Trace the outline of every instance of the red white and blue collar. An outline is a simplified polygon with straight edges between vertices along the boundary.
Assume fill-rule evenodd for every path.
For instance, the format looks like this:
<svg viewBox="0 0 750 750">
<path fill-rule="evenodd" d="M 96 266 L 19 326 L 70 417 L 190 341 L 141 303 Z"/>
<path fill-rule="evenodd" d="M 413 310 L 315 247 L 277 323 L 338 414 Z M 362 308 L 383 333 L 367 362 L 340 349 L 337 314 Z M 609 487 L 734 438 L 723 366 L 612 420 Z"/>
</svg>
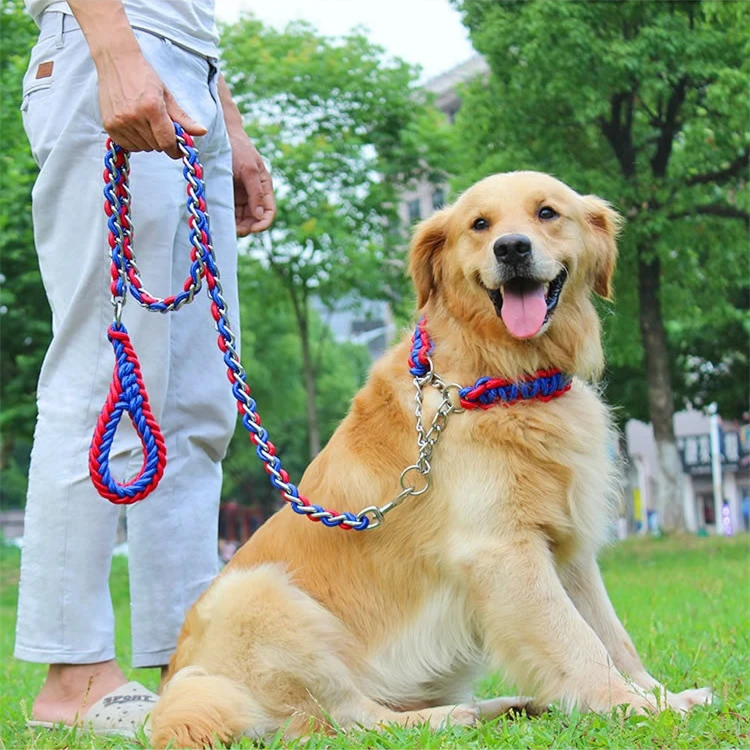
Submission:
<svg viewBox="0 0 750 750">
<path fill-rule="evenodd" d="M 496 405 L 509 406 L 522 401 L 549 401 L 565 394 L 572 387 L 572 377 L 555 368 L 537 371 L 533 374 L 522 376 L 515 380 L 494 377 L 483 377 L 478 379 L 473 386 L 459 388 L 460 404 L 465 409 L 487 409 Z M 431 372 L 432 366 L 429 358 L 433 350 L 433 345 L 426 328 L 426 318 L 422 316 L 415 329 L 409 361 L 410 373 L 417 378 L 423 378 Z"/>
</svg>

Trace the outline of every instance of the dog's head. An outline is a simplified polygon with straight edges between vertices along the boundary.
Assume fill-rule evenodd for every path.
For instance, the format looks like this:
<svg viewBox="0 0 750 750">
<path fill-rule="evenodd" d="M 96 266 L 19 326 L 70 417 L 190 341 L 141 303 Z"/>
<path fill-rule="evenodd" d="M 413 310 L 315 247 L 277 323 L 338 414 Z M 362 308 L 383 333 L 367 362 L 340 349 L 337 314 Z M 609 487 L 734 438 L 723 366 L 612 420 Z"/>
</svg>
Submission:
<svg viewBox="0 0 750 750">
<path fill-rule="evenodd" d="M 489 176 L 466 191 L 456 202 L 418 225 L 413 238 L 410 265 L 421 309 L 431 300 L 448 308 L 453 316 L 470 325 L 490 317 L 503 324 L 491 327 L 508 341 L 543 340 L 566 315 L 565 309 L 580 311 L 588 304 L 591 290 L 609 299 L 616 257 L 616 238 L 621 218 L 605 201 L 593 196 L 583 196 L 549 175 L 533 172 L 515 172 Z"/>
</svg>

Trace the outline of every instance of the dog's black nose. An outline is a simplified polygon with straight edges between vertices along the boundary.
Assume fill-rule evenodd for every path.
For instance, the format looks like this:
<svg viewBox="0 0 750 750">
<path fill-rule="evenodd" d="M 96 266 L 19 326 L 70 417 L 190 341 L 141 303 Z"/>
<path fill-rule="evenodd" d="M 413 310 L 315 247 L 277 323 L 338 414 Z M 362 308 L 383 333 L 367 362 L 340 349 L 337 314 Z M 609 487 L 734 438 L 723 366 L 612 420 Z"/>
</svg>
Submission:
<svg viewBox="0 0 750 750">
<path fill-rule="evenodd" d="M 531 254 L 531 241 L 527 236 L 520 234 L 508 234 L 502 236 L 496 240 L 493 247 L 494 253 L 498 261 L 511 264 L 517 264 L 528 259 Z"/>
</svg>

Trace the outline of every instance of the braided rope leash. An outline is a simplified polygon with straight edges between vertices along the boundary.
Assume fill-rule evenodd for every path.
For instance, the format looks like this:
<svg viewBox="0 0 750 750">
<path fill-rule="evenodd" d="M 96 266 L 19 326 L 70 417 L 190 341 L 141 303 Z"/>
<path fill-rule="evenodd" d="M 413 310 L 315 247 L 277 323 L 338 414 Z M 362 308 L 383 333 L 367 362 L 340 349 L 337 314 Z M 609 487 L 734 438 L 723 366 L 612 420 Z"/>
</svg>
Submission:
<svg viewBox="0 0 750 750">
<path fill-rule="evenodd" d="M 147 496 L 159 483 L 166 465 L 166 450 L 163 436 L 150 408 L 138 360 L 125 327 L 120 323 L 114 322 L 109 328 L 108 337 L 113 346 L 116 360 L 112 382 L 107 399 L 97 422 L 89 455 L 90 476 L 100 495 L 116 504 L 131 504 Z M 141 441 L 144 460 L 139 474 L 127 484 L 118 484 L 111 475 L 109 469 L 109 457 L 115 434 L 124 413 L 128 414 Z"/>
<path fill-rule="evenodd" d="M 180 293 L 163 299 L 156 298 L 143 287 L 133 251 L 133 228 L 130 216 L 129 167 L 128 153 L 109 139 L 105 159 L 105 211 L 108 217 L 109 241 L 111 252 L 111 286 L 114 320 L 108 331 L 116 356 L 113 381 L 109 395 L 99 417 L 90 448 L 89 464 L 92 481 L 102 496 L 115 503 L 130 504 L 144 499 L 159 483 L 166 465 L 166 452 L 159 428 L 151 412 L 136 355 L 121 317 L 128 293 L 147 310 L 164 313 L 174 311 L 193 300 L 205 281 L 218 336 L 218 345 L 227 368 L 227 373 L 242 421 L 272 484 L 295 512 L 327 526 L 363 530 L 372 525 L 368 513 L 339 513 L 311 503 L 290 480 L 260 419 L 237 352 L 236 340 L 229 321 L 218 270 L 211 244 L 202 168 L 191 136 L 175 123 L 177 141 L 182 155 L 183 173 L 187 182 L 187 205 L 190 234 L 190 272 Z M 110 452 L 116 430 L 124 413 L 128 414 L 140 438 L 144 456 L 142 468 L 136 478 L 124 485 L 115 481 L 109 471 Z"/>
</svg>

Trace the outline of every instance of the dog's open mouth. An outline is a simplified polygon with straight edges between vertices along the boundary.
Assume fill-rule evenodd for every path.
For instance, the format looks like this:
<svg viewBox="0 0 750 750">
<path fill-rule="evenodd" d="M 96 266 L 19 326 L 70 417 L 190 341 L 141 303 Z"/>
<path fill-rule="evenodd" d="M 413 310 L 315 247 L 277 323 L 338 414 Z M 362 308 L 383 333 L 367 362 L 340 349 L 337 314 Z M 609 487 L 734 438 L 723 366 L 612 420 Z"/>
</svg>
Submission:
<svg viewBox="0 0 750 750">
<path fill-rule="evenodd" d="M 497 313 L 515 338 L 524 339 L 534 337 L 550 319 L 559 301 L 560 294 L 567 277 L 567 270 L 563 269 L 552 281 L 543 283 L 531 278 L 523 277 L 516 277 L 506 282 L 498 289 L 486 289 Z"/>
</svg>

